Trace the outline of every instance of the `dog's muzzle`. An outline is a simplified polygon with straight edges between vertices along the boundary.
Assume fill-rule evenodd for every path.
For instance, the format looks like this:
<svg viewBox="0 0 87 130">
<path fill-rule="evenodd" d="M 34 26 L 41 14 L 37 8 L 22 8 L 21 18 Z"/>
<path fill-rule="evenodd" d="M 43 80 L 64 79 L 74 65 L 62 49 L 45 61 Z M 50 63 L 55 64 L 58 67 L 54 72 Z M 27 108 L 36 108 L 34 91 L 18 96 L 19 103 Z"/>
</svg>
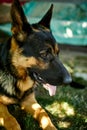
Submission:
<svg viewBox="0 0 87 130">
<path fill-rule="evenodd" d="M 31 71 L 30 75 L 32 79 L 36 81 L 40 84 L 44 86 L 43 87 L 47 90 L 48 90 L 50 96 L 54 96 L 56 92 L 56 86 L 54 85 L 52 85 L 48 83 L 41 77 L 39 73 L 32 71 L 34 72 Z"/>
<path fill-rule="evenodd" d="M 69 84 L 72 80 L 70 75 L 66 69 L 63 65 L 59 60 L 54 60 L 54 61 L 50 63 L 48 68 L 41 70 L 43 69 L 35 68 L 29 69 L 30 74 L 33 74 L 31 75 L 30 75 L 32 79 L 43 85 L 44 88 L 49 91 L 50 96 L 51 96 L 55 95 L 56 91 L 56 86 L 58 86 L 64 84 Z"/>
</svg>

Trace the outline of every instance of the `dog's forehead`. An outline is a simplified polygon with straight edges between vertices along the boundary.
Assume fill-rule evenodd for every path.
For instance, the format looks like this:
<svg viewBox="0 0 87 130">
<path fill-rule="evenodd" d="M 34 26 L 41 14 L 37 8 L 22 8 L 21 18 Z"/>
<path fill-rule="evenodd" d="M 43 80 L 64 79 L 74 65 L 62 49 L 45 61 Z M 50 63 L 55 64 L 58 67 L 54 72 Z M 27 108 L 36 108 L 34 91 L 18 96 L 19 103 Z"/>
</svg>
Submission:
<svg viewBox="0 0 87 130">
<path fill-rule="evenodd" d="M 45 50 L 48 48 L 51 48 L 52 52 L 57 53 L 58 53 L 59 49 L 58 44 L 57 44 L 55 39 L 54 36 L 53 36 L 51 31 L 43 28 L 37 29 L 39 28 L 35 29 L 34 29 L 31 35 L 28 36 L 28 40 L 26 42 L 28 43 L 26 44 L 25 45 L 26 50 L 30 49 L 31 51 L 33 48 L 33 52 L 37 53 L 37 55 L 40 51 Z M 29 50 L 28 52 L 30 52 Z"/>
<path fill-rule="evenodd" d="M 55 42 L 55 40 L 51 32 L 51 30 L 43 26 L 36 24 L 32 24 L 34 35 L 38 37 L 43 38 L 43 40 L 50 40 L 54 42 Z"/>
<path fill-rule="evenodd" d="M 54 48 L 56 41 L 50 30 L 41 29 L 35 30 L 35 28 L 33 32 L 29 37 L 29 43 L 30 41 L 41 46 L 42 45 L 50 44 L 50 46 L 51 44 Z"/>
</svg>

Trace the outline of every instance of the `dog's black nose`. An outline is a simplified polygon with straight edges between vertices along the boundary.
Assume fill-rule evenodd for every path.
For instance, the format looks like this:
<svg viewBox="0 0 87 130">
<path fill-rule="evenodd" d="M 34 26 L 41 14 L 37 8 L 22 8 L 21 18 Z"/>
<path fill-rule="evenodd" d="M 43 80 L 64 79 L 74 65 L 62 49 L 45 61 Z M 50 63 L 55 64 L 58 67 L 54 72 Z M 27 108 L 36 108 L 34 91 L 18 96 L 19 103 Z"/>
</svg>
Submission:
<svg viewBox="0 0 87 130">
<path fill-rule="evenodd" d="M 64 84 L 68 84 L 72 82 L 72 80 L 71 76 L 65 76 L 64 80 L 63 81 Z"/>
</svg>

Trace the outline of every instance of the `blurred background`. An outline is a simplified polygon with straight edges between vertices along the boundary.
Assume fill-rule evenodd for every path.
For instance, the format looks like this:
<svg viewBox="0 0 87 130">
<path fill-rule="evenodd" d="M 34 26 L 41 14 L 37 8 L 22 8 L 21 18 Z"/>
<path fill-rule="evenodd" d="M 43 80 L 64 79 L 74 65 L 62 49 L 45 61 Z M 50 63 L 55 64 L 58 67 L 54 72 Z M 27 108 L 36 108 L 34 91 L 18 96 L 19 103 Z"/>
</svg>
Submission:
<svg viewBox="0 0 87 130">
<path fill-rule="evenodd" d="M 54 4 L 53 17 L 51 24 L 51 26 L 53 33 L 54 34 L 56 39 L 58 43 L 63 44 L 74 45 L 87 46 L 87 11 L 87 3 L 83 0 L 74 1 L 72 0 L 37 0 L 20 0 L 21 4 L 22 4 L 26 15 L 29 21 L 29 22 L 33 23 L 39 21 L 40 19 L 45 13 L 52 3 Z M 11 34 L 10 29 L 10 23 L 7 22 L 10 22 L 10 11 L 9 13 L 10 7 L 12 0 L 0 0 L 0 29 L 1 30 L 7 33 L 7 34 Z M 4 22 L 4 26 L 2 24 L 3 24 Z M 61 1 L 63 2 L 60 2 Z M 6 24 L 7 23 L 9 24 Z"/>
</svg>

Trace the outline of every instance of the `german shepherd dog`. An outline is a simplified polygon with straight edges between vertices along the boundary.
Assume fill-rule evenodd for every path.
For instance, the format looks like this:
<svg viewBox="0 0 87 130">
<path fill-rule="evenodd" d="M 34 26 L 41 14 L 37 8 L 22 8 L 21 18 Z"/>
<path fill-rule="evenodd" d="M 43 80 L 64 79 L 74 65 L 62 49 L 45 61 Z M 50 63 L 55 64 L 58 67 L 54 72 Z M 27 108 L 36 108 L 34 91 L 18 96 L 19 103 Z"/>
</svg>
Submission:
<svg viewBox="0 0 87 130">
<path fill-rule="evenodd" d="M 54 37 L 53 36 L 50 28 L 50 24 L 52 15 L 53 5 L 52 5 L 44 16 L 38 23 L 34 24 L 31 25 L 27 20 L 24 13 L 22 8 L 18 0 L 14 0 L 11 7 L 12 29 L 12 35 L 8 40 L 7 42 L 0 45 L 0 124 L 4 126 L 7 130 L 21 130 L 20 126 L 17 122 L 15 118 L 10 114 L 7 108 L 7 105 L 12 104 L 19 104 L 21 108 L 22 109 L 31 114 L 39 123 L 40 127 L 44 130 L 57 130 L 56 128 L 51 121 L 48 115 L 45 111 L 37 102 L 35 98 L 35 95 L 33 91 L 34 86 L 38 83 L 43 85 L 44 88 L 47 89 L 50 95 L 51 96 L 55 95 L 56 90 L 56 86 L 60 85 L 61 84 L 67 84 L 71 82 L 71 76 L 61 62 L 58 57 L 59 53 L 59 49 Z"/>
</svg>

